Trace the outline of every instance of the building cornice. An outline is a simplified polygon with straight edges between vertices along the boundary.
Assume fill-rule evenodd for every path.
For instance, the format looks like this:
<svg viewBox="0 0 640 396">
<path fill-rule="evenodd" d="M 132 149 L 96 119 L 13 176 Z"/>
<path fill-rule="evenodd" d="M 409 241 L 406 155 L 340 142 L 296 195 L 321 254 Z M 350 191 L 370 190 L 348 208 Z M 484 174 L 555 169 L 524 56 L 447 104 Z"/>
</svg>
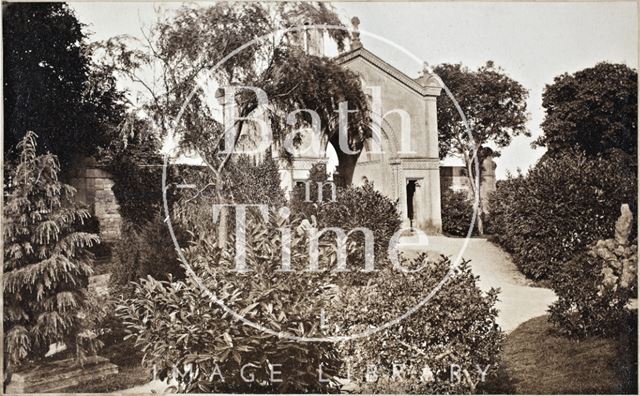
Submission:
<svg viewBox="0 0 640 396">
<path fill-rule="evenodd" d="M 383 60 L 379 57 L 363 47 L 359 47 L 339 55 L 334 59 L 339 65 L 344 65 L 357 58 L 360 57 L 386 74 L 392 77 L 405 86 L 416 93 L 424 97 L 433 96 L 439 96 L 443 88 L 438 85 L 430 85 L 424 86 L 401 71 Z"/>
</svg>

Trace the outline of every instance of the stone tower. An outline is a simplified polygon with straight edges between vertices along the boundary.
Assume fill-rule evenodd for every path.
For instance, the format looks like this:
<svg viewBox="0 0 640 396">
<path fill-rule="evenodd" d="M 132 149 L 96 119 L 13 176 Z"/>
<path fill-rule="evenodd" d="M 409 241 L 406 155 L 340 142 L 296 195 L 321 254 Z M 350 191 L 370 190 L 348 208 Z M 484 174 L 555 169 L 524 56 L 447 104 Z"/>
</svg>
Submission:
<svg viewBox="0 0 640 396">
<path fill-rule="evenodd" d="M 307 29 L 306 26 L 310 26 L 309 22 L 303 22 L 298 26 L 300 29 L 290 32 L 291 43 L 301 48 L 305 52 L 310 55 L 317 56 L 324 56 L 324 35 L 322 30 L 309 27 Z M 303 26 L 306 28 L 300 28 Z"/>
</svg>

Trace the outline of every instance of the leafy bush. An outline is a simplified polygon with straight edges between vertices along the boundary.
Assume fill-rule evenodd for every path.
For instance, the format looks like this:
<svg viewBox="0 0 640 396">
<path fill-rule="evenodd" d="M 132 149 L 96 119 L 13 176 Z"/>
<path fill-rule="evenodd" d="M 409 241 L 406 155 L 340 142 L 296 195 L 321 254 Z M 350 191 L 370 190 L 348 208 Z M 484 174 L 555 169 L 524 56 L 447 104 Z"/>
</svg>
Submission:
<svg viewBox="0 0 640 396">
<path fill-rule="evenodd" d="M 366 337 L 348 342 L 342 351 L 345 358 L 351 361 L 353 379 L 364 393 L 389 393 L 393 392 L 434 394 L 457 393 L 473 393 L 482 389 L 484 382 L 498 374 L 503 335 L 496 323 L 497 311 L 494 306 L 499 291 L 493 289 L 484 294 L 477 286 L 477 278 L 473 275 L 467 262 L 463 262 L 453 273 L 451 277 L 427 303 L 398 324 Z M 416 273 L 404 274 L 391 270 L 383 270 L 367 287 L 346 289 L 342 303 L 335 307 L 344 321 L 341 325 L 358 327 L 363 330 L 370 326 L 391 320 L 401 315 L 424 298 L 448 272 L 451 264 L 447 258 L 443 257 Z M 369 365 L 374 365 L 377 369 L 374 377 L 366 378 Z M 401 365 L 402 374 L 394 379 L 394 364 Z M 451 381 L 452 370 L 456 372 L 460 368 L 460 381 Z M 410 266 L 425 261 L 426 257 L 422 256 L 414 261 L 404 262 Z M 486 379 L 482 381 L 477 366 L 486 371 Z M 371 312 L 375 312 L 376 319 L 371 318 Z M 362 320 L 366 314 L 370 320 Z"/>
<path fill-rule="evenodd" d="M 271 335 L 243 324 L 223 310 L 199 284 L 194 278 L 188 277 L 183 281 L 158 281 L 149 277 L 137 284 L 132 298 L 125 301 L 118 309 L 118 314 L 127 325 L 127 331 L 135 338 L 137 346 L 145 351 L 145 363 L 156 365 L 161 378 L 171 377 L 178 382 L 178 390 L 188 392 L 324 392 L 336 389 L 335 373 L 341 365 L 334 343 L 303 343 Z M 294 272 L 275 272 L 280 268 L 281 236 L 278 227 L 286 226 L 286 219 L 273 218 L 268 222 L 261 222 L 248 215 L 247 226 L 246 263 L 251 272 L 241 273 L 229 271 L 234 265 L 229 253 L 219 250 L 211 233 L 192 232 L 195 238 L 184 254 L 202 283 L 229 307 L 253 322 L 278 331 L 286 331 L 299 336 L 316 337 L 322 335 L 318 328 L 320 310 L 328 304 L 329 297 L 321 287 L 310 287 L 309 278 Z M 304 228 L 295 227 L 292 233 L 292 252 L 299 252 L 306 247 Z M 307 265 L 305 255 L 292 253 L 292 268 L 299 270 Z M 323 247 L 320 261 L 323 267 L 332 265 L 336 259 Z M 282 382 L 271 382 L 272 369 L 282 372 Z M 330 382 L 319 382 L 318 368 L 321 363 L 324 368 L 324 375 Z M 245 377 L 254 376 L 255 381 L 247 382 L 241 377 L 241 369 Z M 311 278 L 320 278 L 319 274 L 310 274 Z"/>
<path fill-rule="evenodd" d="M 568 335 L 580 337 L 591 336 L 617 336 L 628 323 L 630 312 L 625 308 L 637 287 L 637 244 L 631 244 L 629 240 L 632 224 L 632 216 L 628 206 L 623 206 L 623 213 L 616 225 L 615 239 L 600 240 L 584 252 L 577 253 L 572 260 L 564 265 L 562 271 L 554 278 L 553 287 L 559 299 L 550 306 L 550 321 L 556 325 L 560 331 Z"/>
<path fill-rule="evenodd" d="M 473 203 L 468 197 L 466 193 L 449 189 L 442 190 L 441 202 L 442 226 L 445 233 L 455 236 L 467 236 L 474 212 Z M 476 227 L 474 227 L 474 234 L 477 233 Z"/>
<path fill-rule="evenodd" d="M 83 222 L 90 214 L 73 200 L 75 190 L 70 186 L 62 183 L 57 179 L 60 168 L 56 156 L 50 154 L 36 156 L 36 133 L 28 132 L 17 147 L 20 152 L 20 161 L 12 173 L 12 181 L 4 210 L 3 223 L 4 237 L 4 282 L 3 286 L 4 308 L 4 366 L 9 372 L 27 361 L 42 359 L 52 343 L 64 342 L 70 351 L 75 345 L 78 357 L 83 358 L 85 351 L 93 351 L 97 346 L 91 333 L 86 331 L 80 313 L 85 308 L 86 297 L 84 288 L 92 271 L 90 265 L 91 255 L 87 249 L 99 241 L 98 235 L 77 231 Z"/>
<path fill-rule="evenodd" d="M 150 275 L 156 279 L 163 280 L 169 279 L 168 274 L 172 275 L 174 279 L 180 279 L 184 277 L 184 271 L 179 262 L 175 244 L 163 219 L 159 213 L 152 220 L 139 228 L 128 222 L 123 223 L 121 237 L 115 244 L 113 251 L 113 266 L 111 278 L 112 284 L 118 286 L 126 286 L 129 282 L 144 278 Z M 187 240 L 179 227 L 174 227 L 178 241 L 183 243 Z"/>
<path fill-rule="evenodd" d="M 624 155 L 598 156 L 592 159 L 579 152 L 569 151 L 542 159 L 526 176 L 520 175 L 498 182 L 497 189 L 490 199 L 491 223 L 495 241 L 512 255 L 516 264 L 525 275 L 536 280 L 550 279 L 561 264 L 571 259 L 575 253 L 584 249 L 588 244 L 611 235 L 620 205 L 628 202 L 634 211 L 637 206 L 636 168 L 629 166 L 629 157 Z"/>
<path fill-rule="evenodd" d="M 149 222 L 153 221 L 154 217 L 162 208 L 162 167 L 156 163 L 155 166 L 142 166 L 131 158 L 127 158 L 121 160 L 117 165 L 118 171 L 114 173 L 114 184 L 112 188 L 120 209 L 118 209 L 123 219 L 128 222 L 139 226 Z"/>
<path fill-rule="evenodd" d="M 180 280 L 159 281 L 149 277 L 136 283 L 133 294 L 118 306 L 117 312 L 138 349 L 144 351 L 144 363 L 158 367 L 160 377 L 176 379 L 178 392 L 330 392 L 339 390 L 338 378 L 347 377 L 344 364 L 356 357 L 352 379 L 360 384 L 363 390 L 385 390 L 469 392 L 483 390 L 475 364 L 488 369 L 487 378 L 496 373 L 502 335 L 495 322 L 496 311 L 493 307 L 498 292 L 481 293 L 466 263 L 459 269 L 428 305 L 400 323 L 373 336 L 345 345 L 323 342 L 301 342 L 271 335 L 241 322 L 214 302 L 211 295 L 201 289 L 200 282 L 227 306 L 253 322 L 274 330 L 307 337 L 353 335 L 403 314 L 449 271 L 448 259 L 425 264 L 426 255 L 413 260 L 401 259 L 402 265 L 410 270 L 424 264 L 422 271 L 404 274 L 391 268 L 387 255 L 387 243 L 400 224 L 395 204 L 374 190 L 370 184 L 359 188 L 339 189 L 337 202 L 308 203 L 292 200 L 293 217 L 271 212 L 268 221 L 251 211 L 247 215 L 245 254 L 248 272 L 234 272 L 234 232 L 229 233 L 229 242 L 224 250 L 218 247 L 216 236 L 217 225 L 211 217 L 210 199 L 179 200 L 180 218 L 174 221 L 189 230 L 190 242 L 182 246 L 186 259 L 200 280 L 190 277 Z M 376 231 L 376 272 L 362 272 L 362 246 L 356 238 L 346 245 L 349 272 L 336 271 L 337 245 L 335 238 L 322 238 L 318 247 L 319 272 L 309 272 L 309 229 L 338 226 L 346 230 L 364 226 Z M 435 381 L 424 382 L 411 378 L 391 384 L 383 379 L 372 385 L 364 382 L 361 370 L 369 360 L 383 365 L 399 361 L 407 363 L 407 373 L 430 366 Z M 281 271 L 283 228 L 291 231 L 291 272 Z M 448 381 L 451 363 L 461 366 L 460 383 Z M 282 382 L 271 382 L 272 369 L 282 372 Z M 244 366 L 244 376 L 254 376 L 255 382 L 246 382 L 241 375 Z"/>
<path fill-rule="evenodd" d="M 238 156 L 235 160 L 230 162 L 225 170 L 225 178 L 224 195 L 233 202 L 240 204 L 244 203 L 251 204 L 266 204 L 273 208 L 281 208 L 286 202 L 285 196 L 280 184 L 280 176 L 278 164 L 270 155 L 265 160 L 255 165 L 250 158 L 246 156 Z"/>
<path fill-rule="evenodd" d="M 401 221 L 396 202 L 389 199 L 374 188 L 372 183 L 367 182 L 362 186 L 356 187 L 352 186 L 342 187 L 336 186 L 336 202 L 331 201 L 331 187 L 327 184 L 323 186 L 323 202 L 318 202 L 317 182 L 323 183 L 328 182 L 324 164 L 315 164 L 310 173 L 310 202 L 305 202 L 305 187 L 301 185 L 294 187 L 290 204 L 292 213 L 308 219 L 316 218 L 318 229 L 333 227 L 339 227 L 347 232 L 356 228 L 363 227 L 373 231 L 375 256 L 382 259 L 386 257 L 389 240 L 400 227 Z M 357 247 L 354 251 L 363 252 L 364 237 L 360 233 L 356 233 L 352 238 Z M 357 255 L 352 259 L 362 261 L 362 255 Z"/>
<path fill-rule="evenodd" d="M 352 379 L 362 384 L 364 390 L 384 390 L 469 392 L 481 389 L 475 363 L 486 369 L 488 378 L 496 371 L 502 336 L 495 322 L 497 311 L 493 307 L 498 293 L 494 290 L 485 295 L 476 287 L 476 280 L 465 263 L 427 305 L 396 326 L 342 348 L 339 344 L 320 342 L 301 342 L 271 335 L 244 324 L 218 306 L 193 278 L 187 277 L 184 281 L 160 282 L 149 277 L 137 283 L 133 296 L 122 304 L 117 311 L 138 348 L 145 351 L 145 363 L 158 367 L 161 378 L 169 377 L 178 381 L 178 391 L 223 392 L 325 392 L 338 390 L 337 378 L 347 376 L 343 363 L 352 361 Z M 319 244 L 320 273 L 308 272 L 308 221 L 295 222 L 272 215 L 268 223 L 248 215 L 247 224 L 246 263 L 251 272 L 241 273 L 228 271 L 234 267 L 232 252 L 221 251 L 204 227 L 192 231 L 195 238 L 183 252 L 204 285 L 230 308 L 253 322 L 274 330 L 307 337 L 354 334 L 383 323 L 405 312 L 445 275 L 449 268 L 448 259 L 428 264 L 419 272 L 403 274 L 387 267 L 368 274 L 371 278 L 365 287 L 354 285 L 363 273 L 326 271 L 336 265 L 335 245 Z M 433 381 L 423 383 L 411 377 L 404 382 L 384 385 L 384 379 L 372 385 L 362 382 L 362 368 L 369 362 L 378 363 L 385 368 L 398 361 L 408 364 L 406 374 L 429 365 L 435 377 Z M 291 230 L 291 268 L 296 272 L 281 272 L 282 235 L 279 229 L 285 227 Z M 450 383 L 448 370 L 453 363 L 468 371 L 469 379 L 463 373 L 460 383 Z M 270 381 L 270 364 L 282 364 L 276 368 L 283 373 L 281 384 Z M 424 264 L 425 256 L 415 260 L 402 260 L 403 266 L 410 270 Z M 245 382 L 239 374 L 246 364 L 245 375 L 255 374 L 256 382 Z M 320 364 L 323 378 L 329 382 L 319 382 Z M 324 313 L 328 327 L 322 327 Z M 349 245 L 347 254 L 352 254 L 353 245 Z"/>
</svg>

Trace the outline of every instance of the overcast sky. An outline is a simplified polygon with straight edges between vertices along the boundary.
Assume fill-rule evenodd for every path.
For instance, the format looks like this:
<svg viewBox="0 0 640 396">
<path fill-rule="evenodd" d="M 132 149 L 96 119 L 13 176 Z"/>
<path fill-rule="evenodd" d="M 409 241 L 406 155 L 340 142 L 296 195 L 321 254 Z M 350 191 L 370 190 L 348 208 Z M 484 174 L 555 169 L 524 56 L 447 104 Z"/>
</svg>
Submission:
<svg viewBox="0 0 640 396">
<path fill-rule="evenodd" d="M 464 64 L 475 69 L 490 59 L 529 90 L 528 106 L 531 116 L 528 126 L 534 136 L 516 138 L 497 161 L 497 176 L 502 179 L 508 170 L 513 172 L 518 168 L 525 170 L 543 154 L 542 149 L 533 150 L 529 145 L 539 133 L 539 126 L 544 116 L 541 104 L 541 95 L 545 85 L 552 82 L 554 77 L 565 72 L 572 73 L 602 61 L 617 62 L 636 68 L 638 59 L 637 6 L 634 1 L 622 2 L 520 3 L 437 3 L 433 2 L 397 3 L 364 3 L 360 2 L 334 3 L 339 13 L 347 24 L 352 16 L 359 16 L 361 30 L 380 36 L 403 47 L 416 57 L 433 65 L 446 62 Z M 163 3 L 86 3 L 70 2 L 81 22 L 88 24 L 92 39 L 101 40 L 120 34 L 140 35 L 140 25 L 150 25 L 154 20 L 154 7 Z M 414 78 L 421 69 L 420 64 L 381 41 L 363 34 L 362 39 L 364 46 Z M 164 7 L 176 7 L 175 3 L 164 3 Z"/>
</svg>

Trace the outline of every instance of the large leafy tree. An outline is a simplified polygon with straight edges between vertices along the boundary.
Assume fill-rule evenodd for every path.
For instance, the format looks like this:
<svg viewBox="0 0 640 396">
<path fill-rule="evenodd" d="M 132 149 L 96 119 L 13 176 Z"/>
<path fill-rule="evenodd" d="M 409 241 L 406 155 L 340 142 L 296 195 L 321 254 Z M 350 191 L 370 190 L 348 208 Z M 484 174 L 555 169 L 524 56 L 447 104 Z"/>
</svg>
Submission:
<svg viewBox="0 0 640 396">
<path fill-rule="evenodd" d="M 614 149 L 621 150 L 633 156 L 637 156 L 637 72 L 625 65 L 604 62 L 572 74 L 566 73 L 556 77 L 553 83 L 546 86 L 543 96 L 543 106 L 546 112 L 546 116 L 542 124 L 543 134 L 537 139 L 536 144 L 547 147 L 550 154 L 578 147 L 589 155 L 607 152 Z"/>
<path fill-rule="evenodd" d="M 3 49 L 4 127 L 4 153 L 13 159 L 18 153 L 11 151 L 29 129 L 39 133 L 39 149 L 41 153 L 49 151 L 57 155 L 63 166 L 83 156 L 93 155 L 98 147 L 106 146 L 120 121 L 120 96 L 112 76 L 99 73 L 91 64 L 91 54 L 82 25 L 68 6 L 64 3 L 15 3 L 3 5 Z"/>
<path fill-rule="evenodd" d="M 212 172 L 193 197 L 197 196 L 205 189 L 214 188 L 219 202 L 224 202 L 222 173 L 234 150 L 229 145 L 229 135 L 233 147 L 253 126 L 244 119 L 260 114 L 269 123 L 274 141 L 281 141 L 292 128 L 286 114 L 303 109 L 315 110 L 324 139 L 336 141 L 338 134 L 338 103 L 347 101 L 349 110 L 348 139 L 351 150 L 357 151 L 370 134 L 368 103 L 357 75 L 345 69 L 327 57 L 313 56 L 301 44 L 303 35 L 317 33 L 312 28 L 305 32 L 297 30 L 284 33 L 285 29 L 314 25 L 342 25 L 335 11 L 325 3 L 288 2 L 278 3 L 220 3 L 205 6 L 189 5 L 167 14 L 161 14 L 153 27 L 144 33 L 144 41 L 135 43 L 128 37 L 116 37 L 102 44 L 101 69 L 129 80 L 138 92 L 140 100 L 132 103 L 133 117 L 145 116 L 152 130 L 164 137 L 172 135 L 181 151 L 196 151 Z M 265 92 L 269 101 L 268 106 L 261 106 L 254 91 L 243 89 L 232 94 L 224 89 L 231 86 L 255 87 Z M 346 30 L 326 28 L 321 31 L 337 43 L 338 48 L 343 48 L 347 34 Z M 309 127 L 315 124 L 309 112 L 300 111 L 295 118 L 295 128 Z M 237 118 L 234 123 L 219 115 L 231 107 Z M 221 234 L 226 234 L 226 209 L 221 214 Z M 236 50 L 240 50 L 215 69 L 216 64 Z M 224 105 L 218 105 L 215 99 L 224 96 Z M 246 49 L 240 47 L 252 42 Z"/>
<path fill-rule="evenodd" d="M 482 174 L 476 175 L 476 158 L 480 166 L 486 155 L 498 156 L 500 148 L 508 146 L 514 136 L 530 134 L 525 125 L 528 117 L 526 103 L 528 92 L 521 84 L 510 77 L 500 68 L 490 61 L 474 71 L 460 64 L 442 64 L 435 67 L 434 72 L 442 79 L 454 96 L 466 118 L 466 125 L 459 114 L 452 100 L 446 95 L 441 95 L 438 99 L 438 120 L 440 157 L 444 158 L 451 155 L 460 156 L 464 161 L 470 186 L 476 194 L 476 176 L 481 178 Z M 478 216 L 478 230 L 482 233 L 482 216 Z M 485 150 L 490 144 L 494 150 Z M 470 137 L 467 129 L 467 124 L 471 133 Z M 483 205 L 479 205 L 480 211 Z"/>
<path fill-rule="evenodd" d="M 166 136 L 175 131 L 180 148 L 195 150 L 217 169 L 221 169 L 229 158 L 221 152 L 224 130 L 214 98 L 215 87 L 248 86 L 261 89 L 268 95 L 269 107 L 260 109 L 255 93 L 249 90 L 238 90 L 226 106 L 233 106 L 238 119 L 234 125 L 227 125 L 237 142 L 248 123 L 241 119 L 264 109 L 276 141 L 290 130 L 286 115 L 293 110 L 309 109 L 318 113 L 323 131 L 331 137 L 337 132 L 338 102 L 348 101 L 350 110 L 357 110 L 349 114 L 350 144 L 356 149 L 369 133 L 367 100 L 356 75 L 338 65 L 329 58 L 309 55 L 297 42 L 303 32 L 269 35 L 279 30 L 309 25 L 342 25 L 337 15 L 326 3 L 220 3 L 204 7 L 190 5 L 168 14 L 161 14 L 157 22 L 144 36 L 143 42 L 133 43 L 130 37 L 116 37 L 102 44 L 102 67 L 116 72 L 133 83 L 142 96 L 134 108 L 147 115 L 156 130 Z M 345 30 L 325 29 L 328 35 L 341 49 L 348 34 Z M 213 72 L 213 67 L 226 56 L 258 37 L 265 37 L 231 57 Z M 309 126 L 312 120 L 308 113 L 300 112 L 296 120 L 296 127 Z M 199 89 L 197 82 L 215 84 L 207 89 Z"/>
<path fill-rule="evenodd" d="M 82 330 L 82 320 L 78 314 L 85 304 L 84 288 L 92 271 L 89 263 L 90 255 L 86 249 L 99 242 L 97 235 L 79 231 L 81 224 L 90 216 L 87 211 L 78 207 L 73 200 L 74 189 L 58 180 L 59 162 L 53 154 L 36 155 L 36 134 L 28 132 L 17 147 L 20 153 L 18 164 L 11 176 L 3 214 L 4 269 L 3 286 L 4 308 L 4 356 L 5 368 L 11 370 L 27 361 L 43 358 L 52 343 L 63 342 L 69 347 L 74 345 L 81 348 L 91 344 L 91 337 Z"/>
</svg>

